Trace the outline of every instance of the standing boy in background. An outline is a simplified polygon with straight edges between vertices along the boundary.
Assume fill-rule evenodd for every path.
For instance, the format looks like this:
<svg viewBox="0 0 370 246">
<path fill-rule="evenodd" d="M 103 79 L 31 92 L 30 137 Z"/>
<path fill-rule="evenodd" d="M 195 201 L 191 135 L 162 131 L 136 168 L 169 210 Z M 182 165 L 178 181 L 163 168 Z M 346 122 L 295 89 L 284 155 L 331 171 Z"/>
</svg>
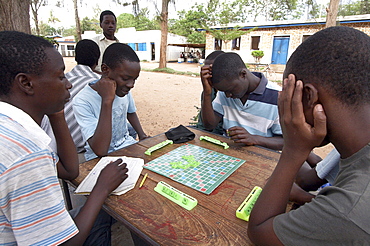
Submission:
<svg viewBox="0 0 370 246">
<path fill-rule="evenodd" d="M 94 70 L 94 72 L 101 74 L 102 72 L 101 66 L 102 64 L 103 55 L 105 51 L 108 46 L 114 43 L 119 43 L 119 41 L 114 35 L 116 31 L 117 21 L 115 14 L 112 11 L 108 10 L 104 10 L 100 15 L 100 27 L 102 28 L 103 32 L 102 34 L 91 39 L 98 44 L 100 51 L 100 56 L 98 62 L 98 64 Z M 137 138 L 137 133 L 131 124 L 128 121 L 128 129 L 129 133 L 133 138 Z"/>
<path fill-rule="evenodd" d="M 370 216 L 368 207 L 370 202 L 370 80 L 370 37 L 359 30 L 342 26 L 337 26 L 321 30 L 302 43 L 291 55 L 285 68 L 283 90 L 279 96 L 279 113 L 284 136 L 284 147 L 277 165 L 259 197 L 251 213 L 248 229 L 248 234 L 253 243 L 260 245 L 368 245 L 370 241 Z M 295 210 L 285 213 L 292 185 L 297 173 L 312 149 L 328 142 L 332 143 L 341 155 L 339 173 L 332 185 L 322 189 L 312 201 Z"/>
<path fill-rule="evenodd" d="M 73 101 L 73 106 L 76 118 L 81 128 L 82 134 L 87 141 L 85 148 L 86 150 L 85 157 L 87 161 L 98 156 L 104 156 L 111 152 L 132 144 L 137 141 L 128 134 L 127 119 L 137 132 L 140 140 L 147 138 L 142 128 L 136 113 L 136 109 L 134 101 L 130 91 L 134 86 L 135 82 L 139 75 L 140 71 L 140 62 L 135 52 L 127 44 L 117 43 L 109 46 L 106 50 L 103 56 L 102 73 L 102 78 L 88 85 L 78 93 Z"/>
<path fill-rule="evenodd" d="M 58 182 L 56 166 L 59 158 L 48 146 L 50 139 L 40 127 L 41 122 L 44 115 L 52 115 L 62 111 L 65 103 L 69 100 L 70 95 L 68 91 L 72 86 L 64 76 L 65 66 L 62 57 L 52 44 L 42 38 L 14 31 L 2 31 L 0 35 L 0 99 L 1 103 L 0 112 L 0 179 L 0 245 L 58 245 L 64 243 L 68 245 L 82 245 L 85 241 L 86 245 L 110 245 L 110 227 L 112 219 L 100 210 L 107 196 L 127 178 L 127 171 L 126 164 L 119 165 L 123 160 L 118 160 L 106 166 L 102 171 L 95 186 L 86 203 L 79 211 L 73 220 L 65 208 L 61 187 Z M 100 222 L 95 223 L 98 217 Z"/>
<path fill-rule="evenodd" d="M 98 64 L 95 69 L 94 71 L 98 72 L 100 75 L 102 72 L 101 66 L 102 64 L 102 57 L 105 51 L 108 46 L 114 43 L 119 43 L 119 41 L 115 36 L 117 21 L 115 14 L 112 11 L 108 10 L 104 10 L 100 15 L 100 27 L 102 28 L 103 32 L 102 34 L 91 39 L 98 44 L 100 51 L 101 56 L 99 57 Z"/>
<path fill-rule="evenodd" d="M 239 55 L 235 53 L 229 52 L 216 57 L 212 67 L 209 67 L 202 71 L 202 75 L 206 79 L 202 79 L 203 89 L 202 108 L 201 106 L 203 125 L 207 130 L 211 130 L 215 128 L 221 119 L 223 120 L 223 127 L 231 138 L 237 143 L 243 143 L 247 145 L 258 145 L 277 150 L 281 149 L 283 145 L 283 140 L 279 120 L 277 105 L 278 92 L 280 87 L 269 82 L 262 73 L 251 72 L 246 68 L 245 64 Z M 218 90 L 216 98 L 212 101 L 212 87 Z"/>
</svg>

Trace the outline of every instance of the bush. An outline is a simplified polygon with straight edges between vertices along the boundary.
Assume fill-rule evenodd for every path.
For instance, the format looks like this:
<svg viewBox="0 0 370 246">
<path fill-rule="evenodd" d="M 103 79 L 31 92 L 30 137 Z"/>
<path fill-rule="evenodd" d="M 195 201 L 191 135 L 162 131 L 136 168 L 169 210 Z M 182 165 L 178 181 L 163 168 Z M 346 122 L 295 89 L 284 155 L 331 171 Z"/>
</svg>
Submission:
<svg viewBox="0 0 370 246">
<path fill-rule="evenodd" d="M 253 50 L 251 53 L 251 54 L 254 58 L 256 63 L 259 63 L 261 58 L 264 56 L 264 52 L 261 50 Z"/>
<path fill-rule="evenodd" d="M 254 58 L 255 57 L 262 58 L 264 55 L 264 51 L 260 50 L 253 50 L 251 54 Z"/>
</svg>

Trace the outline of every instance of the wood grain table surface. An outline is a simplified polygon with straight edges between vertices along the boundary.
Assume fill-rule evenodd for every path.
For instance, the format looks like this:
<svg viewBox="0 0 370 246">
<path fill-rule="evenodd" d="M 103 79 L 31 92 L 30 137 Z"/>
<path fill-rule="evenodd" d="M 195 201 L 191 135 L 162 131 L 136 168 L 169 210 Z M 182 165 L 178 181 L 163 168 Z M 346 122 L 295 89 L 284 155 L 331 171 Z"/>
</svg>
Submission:
<svg viewBox="0 0 370 246">
<path fill-rule="evenodd" d="M 149 170 L 143 169 L 135 188 L 125 194 L 118 196 L 111 195 L 106 200 L 104 208 L 108 213 L 128 227 L 132 231 L 152 245 L 251 245 L 247 235 L 248 222 L 237 218 L 235 214 L 236 210 L 255 186 L 263 187 L 271 174 L 279 158 L 279 153 L 263 148 L 252 146 L 248 147 L 239 145 L 224 137 L 200 130 L 188 128 L 196 134 L 195 139 L 186 143 L 195 145 L 245 160 L 247 161 L 209 195 L 202 193 Z M 149 156 L 144 154 L 145 150 L 167 139 L 163 133 L 109 154 L 109 156 L 125 156 L 143 158 L 146 163 L 182 145 L 183 144 L 172 144 L 156 151 Z M 154 188 L 159 181 L 163 181 L 198 200 L 198 205 L 189 211 L 171 201 L 154 191 Z M 98 158 L 80 164 L 80 176 L 72 182 L 76 187 L 85 178 L 99 160 Z M 199 139 L 200 136 L 209 136 L 228 143 L 230 148 L 226 150 L 221 146 Z M 138 187 L 145 172 L 149 174 L 142 188 Z"/>
</svg>

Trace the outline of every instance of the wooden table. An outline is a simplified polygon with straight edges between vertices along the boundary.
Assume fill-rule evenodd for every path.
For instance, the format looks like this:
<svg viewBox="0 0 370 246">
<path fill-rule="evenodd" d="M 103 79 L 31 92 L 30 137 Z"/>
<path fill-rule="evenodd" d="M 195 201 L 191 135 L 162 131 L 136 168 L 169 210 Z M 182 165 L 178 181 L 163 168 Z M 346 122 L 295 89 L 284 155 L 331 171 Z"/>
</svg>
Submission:
<svg viewBox="0 0 370 246">
<path fill-rule="evenodd" d="M 228 139 L 211 133 L 189 128 L 196 135 L 195 139 L 187 143 L 196 145 L 228 155 L 246 160 L 246 162 L 209 195 L 204 194 L 144 168 L 135 188 L 127 193 L 120 196 L 109 196 L 105 202 L 104 209 L 115 218 L 152 245 L 251 245 L 247 235 L 248 222 L 237 218 L 234 213 L 255 186 L 263 187 L 273 170 L 279 158 L 279 153 L 259 147 L 247 147 L 236 144 Z M 127 156 L 143 158 L 146 163 L 180 146 L 182 144 L 172 144 L 154 152 L 149 157 L 143 153 L 146 149 L 167 139 L 165 134 L 161 134 L 109 154 L 109 156 Z M 159 181 L 163 181 L 198 200 L 198 205 L 190 211 L 185 209 L 164 197 L 153 190 Z M 80 175 L 73 183 L 78 186 L 98 161 L 98 159 L 94 159 L 80 165 Z M 221 146 L 199 139 L 200 136 L 209 136 L 228 143 L 231 148 L 224 150 Z M 138 186 L 144 173 L 148 173 L 148 177 L 140 190 Z"/>
</svg>

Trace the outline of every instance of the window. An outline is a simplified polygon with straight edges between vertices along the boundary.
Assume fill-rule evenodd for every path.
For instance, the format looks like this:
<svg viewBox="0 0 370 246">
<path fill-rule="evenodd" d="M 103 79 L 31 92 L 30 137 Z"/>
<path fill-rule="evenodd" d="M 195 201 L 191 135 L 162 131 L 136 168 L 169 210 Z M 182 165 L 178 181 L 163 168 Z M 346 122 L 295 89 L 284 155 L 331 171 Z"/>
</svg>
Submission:
<svg viewBox="0 0 370 246">
<path fill-rule="evenodd" d="M 254 50 L 259 50 L 260 36 L 252 36 L 251 39 L 251 49 Z"/>
<path fill-rule="evenodd" d="M 135 51 L 147 51 L 146 47 L 146 43 L 128 43 L 129 46 Z"/>
<path fill-rule="evenodd" d="M 241 38 L 242 37 L 237 38 L 233 40 L 232 41 L 232 50 L 240 50 L 240 46 Z"/>
<path fill-rule="evenodd" d="M 74 51 L 75 49 L 74 45 L 67 45 L 67 50 Z"/>
<path fill-rule="evenodd" d="M 215 45 L 214 46 L 214 50 L 222 50 L 222 40 L 218 39 L 215 39 L 214 43 Z"/>
<path fill-rule="evenodd" d="M 302 38 L 302 42 L 303 42 L 309 38 L 309 37 L 313 35 L 303 35 Z"/>
<path fill-rule="evenodd" d="M 135 51 L 136 50 L 136 46 L 135 43 L 128 43 L 129 46 Z"/>
<path fill-rule="evenodd" d="M 138 43 L 138 51 L 147 51 L 146 44 L 147 43 Z"/>
</svg>

